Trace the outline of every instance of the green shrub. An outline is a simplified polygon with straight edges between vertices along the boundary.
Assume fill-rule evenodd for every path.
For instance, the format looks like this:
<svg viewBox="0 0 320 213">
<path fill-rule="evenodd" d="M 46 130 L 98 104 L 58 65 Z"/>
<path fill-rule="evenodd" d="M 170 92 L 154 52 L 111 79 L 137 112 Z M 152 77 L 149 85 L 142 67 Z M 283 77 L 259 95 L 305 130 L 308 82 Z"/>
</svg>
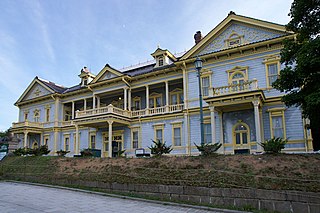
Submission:
<svg viewBox="0 0 320 213">
<path fill-rule="evenodd" d="M 280 153 L 282 149 L 284 149 L 287 142 L 287 140 L 285 140 L 279 137 L 277 138 L 274 137 L 274 138 L 267 140 L 264 142 L 263 142 L 260 144 L 263 148 L 266 153 L 271 154 Z"/>
<path fill-rule="evenodd" d="M 164 154 L 167 154 L 171 152 L 172 150 L 171 146 L 167 146 L 165 142 L 163 143 L 159 140 L 155 141 L 153 140 L 151 141 L 155 144 L 153 146 L 149 147 L 147 147 L 151 150 L 151 154 L 155 155 L 156 157 L 160 157 Z"/>
<path fill-rule="evenodd" d="M 124 157 L 122 155 L 124 154 L 126 150 L 119 150 L 117 153 L 117 157 Z"/>
<path fill-rule="evenodd" d="M 43 145 L 37 148 L 32 149 L 30 148 L 19 148 L 14 151 L 13 154 L 17 156 L 28 155 L 38 156 L 47 155 L 50 151 L 46 145 Z"/>
<path fill-rule="evenodd" d="M 60 150 L 56 152 L 58 155 L 58 156 L 63 157 L 68 153 L 71 151 Z"/>
<path fill-rule="evenodd" d="M 200 153 L 201 153 L 201 156 L 209 156 L 215 154 L 218 149 L 223 145 L 219 143 L 210 144 L 204 143 L 199 146 L 196 143 L 195 145 Z"/>
</svg>

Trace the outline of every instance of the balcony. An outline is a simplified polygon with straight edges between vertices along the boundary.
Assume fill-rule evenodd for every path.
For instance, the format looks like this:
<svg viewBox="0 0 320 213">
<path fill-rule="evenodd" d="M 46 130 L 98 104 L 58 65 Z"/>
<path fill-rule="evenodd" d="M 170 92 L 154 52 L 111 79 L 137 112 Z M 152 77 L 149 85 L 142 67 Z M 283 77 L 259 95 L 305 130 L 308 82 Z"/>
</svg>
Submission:
<svg viewBox="0 0 320 213">
<path fill-rule="evenodd" d="M 42 128 L 44 127 L 43 123 L 37 122 L 23 121 L 25 122 L 19 122 L 13 123 L 13 128 L 18 128 L 29 127 L 38 128 Z"/>
<path fill-rule="evenodd" d="M 178 112 L 183 110 L 184 106 L 184 104 L 180 104 L 164 106 L 153 108 L 138 110 L 131 111 L 118 108 L 110 104 L 106 107 L 104 107 L 93 109 L 81 111 L 77 111 L 76 114 L 76 118 L 82 118 L 96 116 L 109 114 L 113 114 L 122 116 L 127 118 L 131 118 L 154 115 L 155 115 Z"/>
<path fill-rule="evenodd" d="M 241 84 L 233 84 L 226 86 L 219 87 L 213 88 L 210 89 L 210 96 L 214 96 L 213 97 L 226 95 L 247 92 L 258 90 L 258 82 L 255 78 L 254 80 L 245 82 Z"/>
</svg>

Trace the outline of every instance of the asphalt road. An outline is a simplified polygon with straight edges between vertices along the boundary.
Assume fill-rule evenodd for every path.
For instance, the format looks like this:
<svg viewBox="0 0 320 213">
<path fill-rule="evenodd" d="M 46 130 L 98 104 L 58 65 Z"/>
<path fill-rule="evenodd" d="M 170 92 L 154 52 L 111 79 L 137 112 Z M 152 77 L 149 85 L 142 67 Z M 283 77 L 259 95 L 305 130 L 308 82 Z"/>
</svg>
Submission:
<svg viewBox="0 0 320 213">
<path fill-rule="evenodd" d="M 29 213 L 48 212 L 53 213 L 68 212 L 88 212 L 92 213 L 97 212 L 101 213 L 105 212 L 130 213 L 142 212 L 147 213 L 180 213 L 190 212 L 194 213 L 215 212 L 217 213 L 226 211 L 211 211 L 207 210 L 171 205 L 166 205 L 138 200 L 118 198 L 89 193 L 57 188 L 53 188 L 42 186 L 8 182 L 0 182 L 0 213 L 7 213 L 11 212 L 18 213 Z"/>
</svg>

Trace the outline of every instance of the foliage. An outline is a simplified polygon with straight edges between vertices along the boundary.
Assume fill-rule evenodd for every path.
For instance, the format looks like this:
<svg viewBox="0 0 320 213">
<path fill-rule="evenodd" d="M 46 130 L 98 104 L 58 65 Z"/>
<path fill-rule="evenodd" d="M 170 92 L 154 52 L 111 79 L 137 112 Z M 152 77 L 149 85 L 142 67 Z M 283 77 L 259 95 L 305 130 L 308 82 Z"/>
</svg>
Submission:
<svg viewBox="0 0 320 213">
<path fill-rule="evenodd" d="M 122 157 L 122 156 L 125 152 L 127 150 L 119 150 L 117 153 L 117 157 Z"/>
<path fill-rule="evenodd" d="M 58 155 L 58 156 L 63 157 L 68 153 L 71 151 L 67 151 L 60 149 L 62 150 L 60 150 L 56 152 Z"/>
<path fill-rule="evenodd" d="M 204 143 L 199 146 L 196 143 L 195 145 L 197 148 L 200 153 L 201 151 L 201 155 L 204 156 L 209 156 L 215 154 L 218 149 L 223 145 L 219 143 L 210 144 Z"/>
<path fill-rule="evenodd" d="M 8 130 L 4 131 L 0 131 L 0 138 L 5 137 L 10 137 L 10 127 Z"/>
<path fill-rule="evenodd" d="M 277 138 L 274 137 L 274 138 L 267 140 L 264 142 L 263 142 L 260 144 L 263 148 L 266 153 L 273 154 L 280 153 L 282 149 L 284 149 L 287 142 L 287 140 L 285 140 L 279 137 Z"/>
<path fill-rule="evenodd" d="M 151 141 L 155 144 L 153 146 L 149 147 L 147 147 L 151 150 L 151 154 L 156 155 L 154 156 L 160 157 L 164 154 L 169 154 L 172 150 L 171 145 L 169 146 L 167 146 L 165 142 L 163 143 L 159 140 L 155 141 L 153 140 Z"/>
<path fill-rule="evenodd" d="M 25 148 L 19 148 L 14 151 L 13 150 L 13 154 L 17 156 L 28 155 L 38 156 L 47 155 L 50 151 L 46 145 L 42 145 L 42 146 L 33 149 L 24 147 Z"/>
<path fill-rule="evenodd" d="M 80 151 L 81 157 L 92 157 L 93 156 L 93 152 L 89 149 L 84 149 Z"/>
<path fill-rule="evenodd" d="M 302 108 L 304 116 L 310 119 L 311 128 L 313 133 L 317 132 L 313 130 L 320 129 L 320 111 L 318 110 L 320 107 L 320 28 L 320 0 L 294 0 L 291 6 L 289 16 L 291 17 L 291 21 L 286 26 L 287 31 L 292 31 L 297 34 L 296 39 L 286 40 L 284 44 L 284 48 L 281 52 L 281 62 L 285 64 L 285 68 L 280 71 L 280 78 L 272 86 L 282 92 L 287 92 L 282 99 L 287 106 L 299 106 Z"/>
</svg>

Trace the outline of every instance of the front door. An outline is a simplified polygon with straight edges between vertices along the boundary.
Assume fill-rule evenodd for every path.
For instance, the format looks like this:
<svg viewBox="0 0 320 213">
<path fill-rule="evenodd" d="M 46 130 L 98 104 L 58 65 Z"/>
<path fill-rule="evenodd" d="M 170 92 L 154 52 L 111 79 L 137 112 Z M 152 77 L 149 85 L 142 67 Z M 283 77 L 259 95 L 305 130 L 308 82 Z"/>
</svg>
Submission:
<svg viewBox="0 0 320 213">
<path fill-rule="evenodd" d="M 119 152 L 122 150 L 123 150 L 123 131 L 114 131 L 112 135 L 112 157 L 117 157 Z M 106 133 L 103 133 L 103 157 L 109 157 L 108 150 L 109 152 L 109 141 L 108 132 L 104 132 Z"/>
<path fill-rule="evenodd" d="M 233 142 L 235 153 L 244 153 L 249 152 L 250 154 L 250 135 L 249 126 L 246 124 L 241 122 L 236 124 L 233 129 Z"/>
</svg>

